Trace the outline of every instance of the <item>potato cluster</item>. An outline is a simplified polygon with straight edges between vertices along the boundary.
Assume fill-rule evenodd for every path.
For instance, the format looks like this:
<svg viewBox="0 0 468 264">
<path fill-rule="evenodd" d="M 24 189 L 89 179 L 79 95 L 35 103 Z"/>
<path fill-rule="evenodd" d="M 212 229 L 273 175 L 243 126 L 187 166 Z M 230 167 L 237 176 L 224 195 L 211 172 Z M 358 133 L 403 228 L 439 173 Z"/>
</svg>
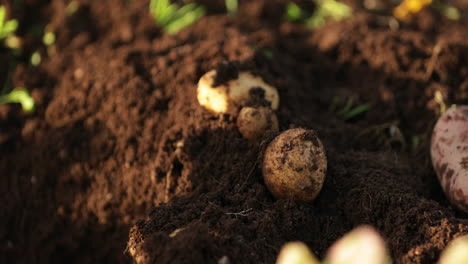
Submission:
<svg viewBox="0 0 468 264">
<path fill-rule="evenodd" d="M 298 128 L 285 131 L 271 142 L 264 153 L 262 172 L 266 186 L 277 199 L 291 199 L 306 202 L 311 202 L 317 197 L 323 185 L 327 168 L 327 160 L 323 145 L 313 130 Z M 217 70 L 212 70 L 201 77 L 198 83 L 197 98 L 200 104 L 209 111 L 216 114 L 240 110 L 237 114 L 237 126 L 241 135 L 248 140 L 259 141 L 268 130 L 279 131 L 279 124 L 275 111 L 279 105 L 279 98 L 278 91 L 259 77 L 247 72 L 238 72 L 237 77 L 220 84 L 216 84 Z M 258 94 L 261 94 L 260 103 L 256 105 L 251 105 Z"/>
</svg>

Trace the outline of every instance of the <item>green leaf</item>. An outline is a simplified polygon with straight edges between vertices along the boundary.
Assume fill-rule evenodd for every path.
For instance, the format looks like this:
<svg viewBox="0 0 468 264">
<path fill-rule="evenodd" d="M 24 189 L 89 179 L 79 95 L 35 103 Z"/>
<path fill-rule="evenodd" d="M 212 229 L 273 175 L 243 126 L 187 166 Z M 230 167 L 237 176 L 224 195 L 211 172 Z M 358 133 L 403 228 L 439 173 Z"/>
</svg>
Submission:
<svg viewBox="0 0 468 264">
<path fill-rule="evenodd" d="M 316 28 L 324 25 L 327 19 L 331 18 L 338 21 L 351 16 L 352 14 L 352 9 L 347 5 L 343 3 L 339 2 L 335 0 L 317 0 L 317 5 L 316 9 L 314 13 L 310 18 L 306 20 L 306 24 L 313 28 Z"/>
<path fill-rule="evenodd" d="M 296 4 L 292 2 L 287 4 L 285 18 L 286 20 L 291 22 L 299 20 L 301 17 L 303 12 L 302 11 L 300 7 Z"/>
<path fill-rule="evenodd" d="M 347 112 L 343 115 L 343 120 L 348 120 L 352 118 L 369 110 L 371 106 L 371 104 L 369 103 L 361 105 L 360 105 L 354 108 Z"/>
<path fill-rule="evenodd" d="M 18 26 L 18 22 L 17 21 L 13 19 L 8 21 L 4 21 L 6 20 L 6 10 L 4 6 L 0 6 L 0 40 L 1 40 L 9 36 L 14 33 Z"/>
<path fill-rule="evenodd" d="M 33 98 L 32 98 L 27 90 L 23 88 L 17 88 L 9 93 L 0 97 L 0 104 L 15 103 L 20 103 L 22 107 L 24 112 L 30 112 L 34 111 L 35 107 L 35 103 Z"/>
<path fill-rule="evenodd" d="M 50 31 L 46 32 L 45 31 L 43 38 L 43 42 L 46 46 L 50 46 L 54 44 L 56 39 L 55 33 Z"/>
<path fill-rule="evenodd" d="M 238 6 L 238 0 L 225 0 L 226 9 L 229 14 L 235 14 L 237 12 Z"/>
<path fill-rule="evenodd" d="M 8 35 L 14 32 L 18 27 L 18 22 L 15 20 L 10 20 L 8 21 L 7 21 L 3 28 L 4 32 Z"/>
<path fill-rule="evenodd" d="M 38 66 L 41 62 L 41 54 L 37 51 L 35 52 L 31 55 L 30 62 L 33 66 Z"/>
<path fill-rule="evenodd" d="M 184 28 L 194 23 L 195 22 L 205 14 L 205 10 L 203 7 L 199 7 L 194 10 L 181 17 L 176 20 L 175 20 L 166 26 L 165 29 L 168 34 L 175 34 Z"/>
<path fill-rule="evenodd" d="M 205 10 L 204 8 L 193 3 L 185 5 L 180 7 L 176 4 L 171 4 L 169 0 L 150 0 L 150 12 L 155 19 L 156 23 L 160 25 L 168 34 L 174 34 L 176 33 L 185 27 L 195 22 L 205 14 Z"/>
<path fill-rule="evenodd" d="M 3 27 L 3 26 L 5 19 L 6 11 L 4 6 L 0 6 L 0 31 Z"/>
<path fill-rule="evenodd" d="M 353 97 L 349 97 L 347 101 L 345 106 L 344 107 L 338 114 L 343 116 L 348 112 L 350 111 L 352 107 L 354 102 L 354 98 Z"/>
</svg>

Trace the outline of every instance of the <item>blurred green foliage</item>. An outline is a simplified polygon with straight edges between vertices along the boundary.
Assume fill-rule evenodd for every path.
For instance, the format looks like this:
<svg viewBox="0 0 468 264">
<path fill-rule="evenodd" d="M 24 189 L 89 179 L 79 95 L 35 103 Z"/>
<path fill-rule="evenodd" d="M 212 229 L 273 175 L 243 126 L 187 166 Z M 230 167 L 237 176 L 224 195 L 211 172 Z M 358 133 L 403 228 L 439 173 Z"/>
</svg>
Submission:
<svg viewBox="0 0 468 264">
<path fill-rule="evenodd" d="M 176 4 L 172 4 L 169 0 L 150 0 L 150 12 L 155 19 L 157 24 L 161 26 L 165 32 L 172 35 L 175 34 L 184 28 L 192 24 L 202 17 L 205 13 L 205 8 L 194 3 L 187 4 L 182 6 Z"/>
</svg>

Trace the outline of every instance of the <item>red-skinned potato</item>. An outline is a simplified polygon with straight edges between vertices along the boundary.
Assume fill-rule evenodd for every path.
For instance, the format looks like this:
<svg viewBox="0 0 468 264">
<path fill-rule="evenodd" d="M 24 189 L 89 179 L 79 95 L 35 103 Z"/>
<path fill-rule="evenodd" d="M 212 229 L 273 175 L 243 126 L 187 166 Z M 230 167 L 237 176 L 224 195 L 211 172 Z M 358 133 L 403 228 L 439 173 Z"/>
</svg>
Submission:
<svg viewBox="0 0 468 264">
<path fill-rule="evenodd" d="M 279 199 L 291 199 L 304 202 L 311 202 L 317 197 L 324 183 L 327 167 L 327 160 L 324 148 L 321 142 L 313 130 L 299 128 L 295 128 L 283 132 L 272 141 L 267 148 L 264 155 L 262 172 L 266 186 L 275 197 Z"/>
<path fill-rule="evenodd" d="M 267 107 L 243 107 L 241 110 L 237 119 L 237 125 L 239 130 L 243 137 L 253 141 L 261 138 L 267 130 L 279 131 L 278 120 L 275 113 L 271 109 Z"/>
<path fill-rule="evenodd" d="M 431 143 L 431 153 L 432 163 L 443 190 L 450 201 L 453 205 L 463 211 L 468 213 L 468 105 L 461 105 L 449 108 L 439 119 L 434 128 Z"/>
</svg>

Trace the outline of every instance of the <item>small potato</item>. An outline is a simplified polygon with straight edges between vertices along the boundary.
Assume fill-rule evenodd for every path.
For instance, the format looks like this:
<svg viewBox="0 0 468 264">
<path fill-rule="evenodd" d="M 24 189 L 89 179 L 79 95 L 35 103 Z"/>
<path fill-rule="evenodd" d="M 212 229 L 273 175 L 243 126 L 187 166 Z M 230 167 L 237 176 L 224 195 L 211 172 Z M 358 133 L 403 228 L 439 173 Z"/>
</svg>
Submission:
<svg viewBox="0 0 468 264">
<path fill-rule="evenodd" d="M 263 175 L 266 185 L 272 194 L 277 198 L 293 199 L 298 201 L 309 202 L 314 200 L 319 193 L 324 183 L 327 167 L 327 160 L 324 148 L 321 142 L 313 130 L 298 128 L 294 129 L 290 129 L 282 133 L 271 142 L 265 151 L 263 163 Z"/>
<path fill-rule="evenodd" d="M 253 88 L 260 88 L 264 90 L 264 99 L 270 103 L 273 110 L 277 109 L 279 105 L 279 95 L 277 89 L 264 82 L 262 78 L 255 76 L 248 72 L 240 72 L 237 79 L 231 80 L 224 84 L 214 87 L 212 86 L 215 80 L 217 74 L 216 70 L 212 70 L 201 77 L 198 83 L 197 94 L 198 102 L 208 110 L 215 113 L 226 113 L 231 106 L 243 106 L 250 98 L 250 90 Z"/>
<path fill-rule="evenodd" d="M 335 264 L 390 264 L 391 262 L 387 248 L 384 241 L 378 232 L 370 226 L 364 226 L 366 225 L 355 228 L 332 245 L 329 249 L 326 256 L 326 263 Z"/>
<path fill-rule="evenodd" d="M 463 211 L 468 213 L 468 105 L 461 105 L 449 108 L 439 119 L 434 128 L 431 143 L 431 153 L 432 163 L 437 175 L 443 190 L 453 205 Z"/>
<path fill-rule="evenodd" d="M 297 241 L 295 242 L 289 242 L 284 245 L 281 250 L 277 259 L 276 264 L 318 264 L 320 263 L 313 253 L 309 249 L 304 243 Z"/>
<path fill-rule="evenodd" d="M 271 130 L 278 131 L 279 129 L 278 120 L 275 113 L 267 107 L 261 107 L 257 108 L 251 107 L 243 107 L 241 110 L 237 119 L 237 125 L 240 132 L 244 138 L 251 140 L 257 140 L 261 138 L 267 130 Z"/>
<path fill-rule="evenodd" d="M 449 245 L 444 249 L 438 262 L 438 264 L 450 264 L 457 263 L 464 264 L 468 263 L 468 235 L 464 235 L 466 236 L 459 237 L 449 243 Z"/>
</svg>

